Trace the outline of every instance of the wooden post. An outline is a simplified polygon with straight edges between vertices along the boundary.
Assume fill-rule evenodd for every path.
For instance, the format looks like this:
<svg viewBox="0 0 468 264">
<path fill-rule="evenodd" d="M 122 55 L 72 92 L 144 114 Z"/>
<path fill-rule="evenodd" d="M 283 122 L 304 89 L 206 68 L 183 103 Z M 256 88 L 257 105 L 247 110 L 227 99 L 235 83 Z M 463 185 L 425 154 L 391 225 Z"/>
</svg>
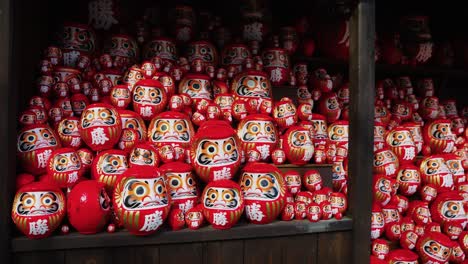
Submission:
<svg viewBox="0 0 468 264">
<path fill-rule="evenodd" d="M 353 263 L 358 264 L 369 263 L 370 251 L 370 230 L 372 195 L 372 185 L 373 141 L 375 82 L 374 42 L 375 36 L 375 5 L 374 0 L 360 0 L 353 12 L 350 23 L 350 85 L 350 129 L 349 152 L 350 204 L 350 210 L 353 220 L 353 241 L 352 245 Z"/>
<path fill-rule="evenodd" d="M 11 63 L 11 38 L 12 34 L 11 27 L 12 22 L 11 11 L 11 6 L 12 2 L 8 0 L 0 1 L 0 61 L 3 61 L 0 64 L 0 144 L 2 147 L 0 153 L 0 166 L 2 173 L 0 177 L 0 259 L 2 263 L 12 263 L 11 257 L 10 240 L 12 223 L 10 216 L 11 204 L 13 192 L 13 184 L 15 173 L 15 154 L 14 142 L 16 142 L 15 135 L 15 122 L 16 116 L 15 112 L 16 104 L 14 95 L 12 98 L 11 75 L 10 69 Z"/>
</svg>

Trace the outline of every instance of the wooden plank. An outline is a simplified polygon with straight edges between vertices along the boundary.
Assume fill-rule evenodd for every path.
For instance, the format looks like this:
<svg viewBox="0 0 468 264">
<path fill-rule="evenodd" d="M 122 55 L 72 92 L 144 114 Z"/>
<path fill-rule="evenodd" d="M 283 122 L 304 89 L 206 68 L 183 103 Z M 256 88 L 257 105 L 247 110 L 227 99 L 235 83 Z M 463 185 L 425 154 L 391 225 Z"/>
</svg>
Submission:
<svg viewBox="0 0 468 264">
<path fill-rule="evenodd" d="M 317 263 L 317 250 L 318 240 L 317 242 L 318 234 L 312 234 L 310 235 L 292 236 L 276 238 L 280 241 L 282 249 L 282 263 L 289 264 L 299 264 L 303 263 L 312 264 Z"/>
<path fill-rule="evenodd" d="M 164 245 L 160 246 L 159 257 L 160 263 L 189 263 L 194 264 L 203 263 L 203 243 L 192 243 L 190 244 L 184 244 Z"/>
<path fill-rule="evenodd" d="M 18 252 L 48 250 L 73 249 L 78 248 L 94 248 L 109 247 L 162 245 L 163 244 L 201 242 L 242 239 L 273 237 L 292 235 L 297 235 L 336 231 L 351 230 L 352 226 L 352 221 L 350 217 L 345 217 L 341 220 L 331 219 L 313 223 L 306 220 L 296 220 L 288 222 L 282 221 L 276 221 L 272 223 L 264 225 L 257 225 L 241 223 L 230 229 L 221 231 L 214 229 L 210 226 L 203 227 L 198 230 L 193 230 L 185 229 L 174 232 L 166 228 L 159 231 L 155 234 L 147 237 L 140 237 L 132 235 L 124 230 L 117 231 L 111 234 L 104 232 L 91 235 L 83 235 L 73 232 L 66 236 L 53 236 L 39 240 L 32 240 L 22 237 L 12 239 L 12 248 L 13 252 Z"/>
<path fill-rule="evenodd" d="M 159 247 L 146 246 L 144 247 L 123 247 L 113 248 L 112 253 L 112 264 L 127 264 L 131 263 L 138 264 L 159 264 Z"/>
<path fill-rule="evenodd" d="M 0 259 L 5 263 L 11 263 L 12 259 L 10 243 L 12 225 L 10 216 L 11 206 L 14 191 L 15 167 L 15 150 L 16 137 L 15 124 L 16 118 L 15 111 L 15 97 L 11 94 L 15 92 L 12 86 L 11 66 L 12 62 L 11 52 L 12 50 L 12 33 L 13 17 L 11 13 L 15 1 L 6 0 L 0 2 L 0 62 L 0 92 L 0 144 L 3 146 L 0 152 L 0 165 L 2 169 L 2 174 L 0 177 L 0 192 L 1 196 L 0 203 L 0 233 Z"/>
<path fill-rule="evenodd" d="M 61 264 L 65 263 L 65 252 L 63 251 L 45 251 L 43 252 L 26 252 L 19 254 L 15 255 L 14 259 L 15 259 L 14 263 L 21 264 L 40 264 L 44 263 L 53 264 Z M 8 262 L 3 262 L 2 260 L 2 263 L 10 263 Z"/>
<path fill-rule="evenodd" d="M 204 249 L 204 259 L 203 264 L 215 264 L 219 263 L 230 264 L 243 264 L 244 241 L 240 240 L 236 240 L 234 241 L 224 241 L 210 242 L 205 244 Z"/>
<path fill-rule="evenodd" d="M 334 232 L 324 233 L 318 234 L 318 246 L 317 263 L 349 264 L 352 256 L 352 251 L 353 247 L 351 245 L 356 243 L 355 241 L 353 244 L 352 233 L 353 232 L 347 231 L 343 232 Z M 361 243 L 361 241 L 358 242 Z"/>
<path fill-rule="evenodd" d="M 108 248 L 100 248 L 98 249 L 79 249 L 67 250 L 65 254 L 65 262 L 63 263 L 70 264 L 113 264 L 112 250 Z"/>
<path fill-rule="evenodd" d="M 282 255 L 281 241 L 277 238 L 264 238 L 262 239 L 256 239 L 246 240 L 244 243 L 244 264 L 260 264 L 264 263 L 273 264 L 277 264 L 281 263 L 282 259 L 281 257 Z"/>
<path fill-rule="evenodd" d="M 372 197 L 372 186 L 373 140 L 375 86 L 374 42 L 375 38 L 375 4 L 373 0 L 361 0 L 353 12 L 350 27 L 351 34 L 350 53 L 350 112 L 349 159 L 350 197 L 350 211 L 353 218 L 353 241 L 352 245 L 353 253 L 352 263 L 364 264 L 369 262 L 370 248 L 370 221 Z"/>
</svg>

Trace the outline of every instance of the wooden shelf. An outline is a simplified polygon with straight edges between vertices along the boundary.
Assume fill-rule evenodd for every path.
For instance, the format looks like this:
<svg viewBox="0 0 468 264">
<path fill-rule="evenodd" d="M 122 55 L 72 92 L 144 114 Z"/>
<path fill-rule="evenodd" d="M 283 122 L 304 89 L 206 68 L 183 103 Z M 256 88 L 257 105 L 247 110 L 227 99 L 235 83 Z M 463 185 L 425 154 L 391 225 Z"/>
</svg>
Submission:
<svg viewBox="0 0 468 264">
<path fill-rule="evenodd" d="M 351 230 L 352 226 L 352 218 L 346 217 L 340 220 L 333 219 L 320 221 L 315 223 L 309 222 L 308 220 L 276 221 L 270 224 L 262 225 L 257 225 L 245 223 L 240 223 L 230 229 L 224 230 L 218 230 L 214 229 L 210 226 L 203 227 L 198 230 L 183 229 L 178 231 L 172 231 L 166 226 L 152 235 L 144 237 L 136 236 L 131 234 L 125 230 L 118 231 L 114 233 L 109 233 L 103 232 L 91 235 L 84 235 L 74 232 L 67 235 L 54 235 L 50 237 L 38 240 L 32 240 L 25 237 L 12 238 L 11 245 L 12 252 L 22 252 L 52 250 L 58 250 L 84 248 L 93 248 L 152 245 L 199 242 L 261 238 L 300 235 L 306 234 L 339 231 Z"/>
<path fill-rule="evenodd" d="M 445 67 L 441 67 L 429 65 L 418 66 L 402 65 L 390 65 L 378 63 L 376 65 L 376 74 L 401 75 L 435 76 L 455 78 L 468 78 L 468 69 L 456 68 Z M 300 56 L 293 56 L 292 58 L 294 62 L 306 62 L 314 68 L 323 67 L 327 68 L 329 67 L 336 68 L 338 67 L 344 70 L 348 68 L 348 62 L 331 59 Z"/>
</svg>

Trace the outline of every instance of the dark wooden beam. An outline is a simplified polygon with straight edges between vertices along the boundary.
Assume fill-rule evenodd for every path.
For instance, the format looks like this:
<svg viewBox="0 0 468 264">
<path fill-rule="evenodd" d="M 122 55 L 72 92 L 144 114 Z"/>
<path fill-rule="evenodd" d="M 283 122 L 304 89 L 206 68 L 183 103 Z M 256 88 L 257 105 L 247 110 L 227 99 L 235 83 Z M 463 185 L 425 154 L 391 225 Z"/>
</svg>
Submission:
<svg viewBox="0 0 468 264">
<path fill-rule="evenodd" d="M 12 187 L 14 178 L 15 162 L 15 154 L 14 144 L 10 143 L 15 141 L 15 110 L 14 97 L 10 97 L 12 92 L 11 63 L 12 24 L 11 7 L 14 1 L 5 0 L 0 2 L 0 61 L 3 61 L 0 64 L 0 144 L 2 147 L 0 153 L 0 167 L 2 170 L 2 175 L 0 175 L 0 192 L 2 199 L 0 199 L 0 259 L 2 263 L 11 263 L 10 239 L 11 229 L 10 211 L 13 191 Z"/>
<path fill-rule="evenodd" d="M 353 253 L 352 263 L 360 264 L 369 263 L 370 249 L 370 231 L 372 191 L 373 138 L 375 83 L 374 43 L 375 35 L 375 5 L 374 0 L 360 0 L 351 17 L 350 29 L 351 33 L 350 54 L 350 112 L 349 175 L 351 180 L 350 191 L 350 208 L 353 221 L 353 241 L 352 245 Z"/>
</svg>

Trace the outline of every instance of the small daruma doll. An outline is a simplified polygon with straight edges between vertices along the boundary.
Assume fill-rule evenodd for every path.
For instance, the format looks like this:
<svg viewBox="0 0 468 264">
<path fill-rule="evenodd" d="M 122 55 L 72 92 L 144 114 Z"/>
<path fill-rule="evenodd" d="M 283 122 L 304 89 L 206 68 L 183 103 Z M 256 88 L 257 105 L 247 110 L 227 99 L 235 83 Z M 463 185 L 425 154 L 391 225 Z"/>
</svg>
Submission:
<svg viewBox="0 0 468 264">
<path fill-rule="evenodd" d="M 110 149 L 118 142 L 122 130 L 121 119 L 119 114 L 112 106 L 107 104 L 98 103 L 96 104 L 91 104 L 84 110 L 81 118 L 79 127 L 81 136 L 83 140 L 93 151 L 98 151 Z"/>
<path fill-rule="evenodd" d="M 296 171 L 295 170 L 291 170 L 289 171 L 284 173 L 284 175 L 283 175 L 286 186 L 288 192 L 294 195 L 301 191 L 301 178 L 300 174 Z"/>
<path fill-rule="evenodd" d="M 288 98 L 282 98 L 281 101 L 277 102 L 274 107 L 273 110 L 273 117 L 275 121 L 281 130 L 286 129 L 296 124 L 298 120 L 297 111 L 297 110 L 292 101 Z"/>
<path fill-rule="evenodd" d="M 118 109 L 126 109 L 132 100 L 131 95 L 131 93 L 127 86 L 128 85 L 117 85 L 112 88 L 112 89 L 110 93 L 110 100 L 113 106 L 114 106 Z"/>
<path fill-rule="evenodd" d="M 314 170 L 313 169 L 305 172 L 302 178 L 302 182 L 304 186 L 308 191 L 313 192 L 317 191 L 322 189 L 323 185 L 322 177 L 321 176 L 319 172 L 320 171 Z"/>
<path fill-rule="evenodd" d="M 439 119 L 426 123 L 423 129 L 423 135 L 424 141 L 430 148 L 432 154 L 436 154 L 451 153 L 454 149 L 455 141 L 455 135 L 451 131 L 451 121 L 447 119 Z"/>
<path fill-rule="evenodd" d="M 445 235 L 439 232 L 425 232 L 418 240 L 416 246 L 416 250 L 419 254 L 422 263 L 429 264 L 427 263 L 438 264 L 447 264 L 452 251 L 452 243 L 450 239 Z"/>
<path fill-rule="evenodd" d="M 416 193 L 418 190 L 421 184 L 421 179 L 420 175 L 419 170 L 416 166 L 410 164 L 407 164 L 400 166 L 396 179 L 399 186 L 398 190 L 401 194 L 406 196 L 410 196 Z"/>
<path fill-rule="evenodd" d="M 20 231 L 29 238 L 36 239 L 47 237 L 59 226 L 65 215 L 66 209 L 65 197 L 59 187 L 43 182 L 32 182 L 21 187 L 17 192 L 14 198 L 11 214 L 12 214 L 12 220 Z"/>
<path fill-rule="evenodd" d="M 57 128 L 57 133 L 64 148 L 65 147 L 69 147 L 77 149 L 82 145 L 82 141 L 79 130 L 79 119 L 75 117 L 69 117 L 60 121 Z"/>
<path fill-rule="evenodd" d="M 382 149 L 378 150 L 374 152 L 374 160 L 373 169 L 374 173 L 381 174 L 391 177 L 395 177 L 399 167 L 399 163 L 396 155 L 389 149 L 385 147 Z"/>
<path fill-rule="evenodd" d="M 324 95 L 320 98 L 319 107 L 319 112 L 326 117 L 328 123 L 330 123 L 334 122 L 340 118 L 341 113 L 341 109 L 336 93 L 332 92 L 331 92 Z"/>
<path fill-rule="evenodd" d="M 167 105 L 169 99 L 164 89 L 164 86 L 159 81 L 151 79 L 145 79 L 139 81 L 135 84 L 134 89 L 132 94 L 133 106 L 134 111 L 141 115 L 144 120 L 150 120 L 160 113 L 163 112 Z"/>
<path fill-rule="evenodd" d="M 433 202 L 430 207 L 432 219 L 437 222 L 441 224 L 460 224 L 464 228 L 468 222 L 468 216 L 466 211 L 468 207 L 462 196 L 458 193 L 454 191 L 440 193 Z"/>
<path fill-rule="evenodd" d="M 61 148 L 53 152 L 49 160 L 47 170 L 48 175 L 52 178 L 53 182 L 62 188 L 73 187 L 82 176 L 84 171 L 82 168 L 81 161 L 78 154 L 71 148 Z"/>
<path fill-rule="evenodd" d="M 166 144 L 170 144 L 174 147 L 189 148 L 193 140 L 194 134 L 194 129 L 192 123 L 187 115 L 177 112 L 172 111 L 168 111 L 160 114 L 153 118 L 148 128 L 148 141 L 158 147 Z"/>
<path fill-rule="evenodd" d="M 314 153 L 314 148 L 312 140 L 310 136 L 310 131 L 302 126 L 294 126 L 289 128 L 284 135 L 282 148 L 285 152 L 286 157 L 291 164 L 299 165 L 303 165 L 308 163 L 311 159 Z"/>
<path fill-rule="evenodd" d="M 203 192 L 202 197 L 202 206 L 205 219 L 216 229 L 226 229 L 230 228 L 238 222 L 244 210 L 244 200 L 241 191 L 240 186 L 236 183 L 230 180 L 217 180 L 208 183 Z"/>
<path fill-rule="evenodd" d="M 117 178 L 121 175 L 128 169 L 127 154 L 122 150 L 115 150 L 113 149 L 100 152 L 94 159 L 91 170 L 91 174 L 92 178 L 97 180 L 100 182 L 105 184 L 106 189 L 110 191 L 114 188 Z"/>
<path fill-rule="evenodd" d="M 398 126 L 392 130 L 387 133 L 386 138 L 386 142 L 389 147 L 398 158 L 400 164 L 412 163 L 416 157 L 417 150 L 410 132 L 406 127 Z"/>
<path fill-rule="evenodd" d="M 93 234 L 102 230 L 110 218 L 111 212 L 110 199 L 106 192 L 103 184 L 93 180 L 86 180 L 78 183 L 69 193 L 67 197 L 67 202 L 68 218 L 71 225 L 81 234 Z"/>
<path fill-rule="evenodd" d="M 141 143 L 136 145 L 131 149 L 130 154 L 128 159 L 129 165 L 129 167 L 147 166 L 152 167 L 157 167 L 159 164 L 159 158 L 157 150 L 150 144 L 150 143 L 146 142 L 145 143 Z"/>
<path fill-rule="evenodd" d="M 195 176 L 192 172 L 192 166 L 188 164 L 181 162 L 172 162 L 164 165 L 160 167 L 161 172 L 165 177 L 167 183 L 167 187 L 171 197 L 172 204 L 180 209 L 185 213 L 189 210 L 195 206 L 198 200 L 198 193 L 197 182 Z"/>
<path fill-rule="evenodd" d="M 232 179 L 237 171 L 241 162 L 241 147 L 235 132 L 226 121 L 206 121 L 198 130 L 195 136 L 194 141 L 191 147 L 190 156 L 190 160 L 198 176 L 205 182 L 224 179 Z"/>
<path fill-rule="evenodd" d="M 423 184 L 432 184 L 437 190 L 439 192 L 447 190 L 452 190 L 454 185 L 453 181 L 453 177 L 448 167 L 447 166 L 443 155 L 433 155 L 428 157 L 427 157 L 421 161 L 420 168 L 420 172 Z"/>
<path fill-rule="evenodd" d="M 271 154 L 278 142 L 278 138 L 277 131 L 272 118 L 266 115 L 258 114 L 248 116 L 244 119 L 240 121 L 237 130 L 237 134 L 241 144 L 243 150 L 247 152 L 251 150 L 258 150 L 261 156 L 260 159 L 264 162 L 270 158 Z"/>
<path fill-rule="evenodd" d="M 113 194 L 113 199 L 114 211 L 122 225 L 131 233 L 137 235 L 148 235 L 156 232 L 168 216 L 170 208 L 170 197 L 166 188 L 165 180 L 158 169 L 153 167 L 134 167 L 125 172 L 119 179 Z"/>
<path fill-rule="evenodd" d="M 251 222 L 257 224 L 266 224 L 271 222 L 279 216 L 285 203 L 285 193 L 286 189 L 284 181 L 280 170 L 273 165 L 262 163 L 250 163 L 244 167 L 240 179 L 240 185 L 245 202 L 245 208 L 247 219 Z"/>
<path fill-rule="evenodd" d="M 36 175 L 43 174 L 46 170 L 47 162 L 54 150 L 60 148 L 61 144 L 53 130 L 48 125 L 42 124 L 34 125 L 27 126 L 20 130 L 17 139 L 17 156 L 24 171 Z"/>
</svg>

